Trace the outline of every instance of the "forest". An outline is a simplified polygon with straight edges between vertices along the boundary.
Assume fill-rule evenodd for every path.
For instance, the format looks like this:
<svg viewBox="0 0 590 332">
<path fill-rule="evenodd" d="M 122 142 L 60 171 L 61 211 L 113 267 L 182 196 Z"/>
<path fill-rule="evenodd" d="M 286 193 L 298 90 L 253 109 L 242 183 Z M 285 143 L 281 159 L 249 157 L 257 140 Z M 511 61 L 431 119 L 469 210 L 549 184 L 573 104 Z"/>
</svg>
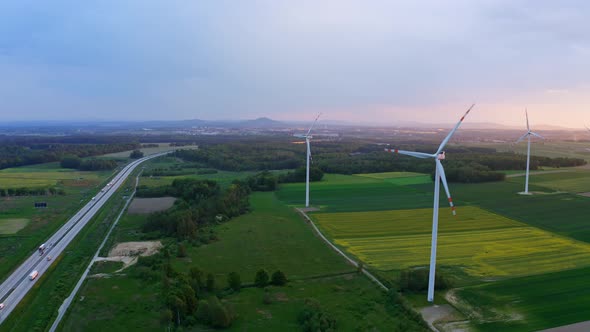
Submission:
<svg viewBox="0 0 590 332">
<path fill-rule="evenodd" d="M 276 140 L 252 143 L 239 142 L 201 145 L 199 150 L 181 150 L 176 152 L 176 156 L 188 162 L 198 163 L 203 166 L 230 171 L 251 171 L 297 169 L 290 177 L 279 178 L 279 182 L 292 182 L 303 181 L 301 170 L 305 165 L 305 145 Z M 312 167 L 326 173 L 349 174 L 400 171 L 406 171 L 433 174 L 434 166 L 432 160 L 414 158 L 401 155 L 393 155 L 384 151 L 384 146 L 365 142 L 316 142 L 312 147 Z M 484 148 L 453 147 L 446 150 L 448 158 L 444 163 L 448 181 L 454 182 L 477 182 L 500 181 L 506 176 L 500 171 L 511 170 L 523 170 L 526 166 L 526 156 L 520 154 L 505 152 L 498 152 L 494 149 Z M 535 170 L 541 167 L 571 167 L 587 164 L 583 159 L 567 158 L 553 158 L 532 156 L 530 169 Z M 415 151 L 435 151 L 438 146 L 423 144 L 401 144 L 400 149 Z"/>
<path fill-rule="evenodd" d="M 85 144 L 38 143 L 27 145 L 0 145 L 0 169 L 28 165 L 60 161 L 66 156 L 76 156 L 80 158 L 130 150 L 140 147 L 138 143 L 120 143 L 98 144 Z M 89 170 L 94 166 L 89 164 L 87 168 Z"/>
</svg>

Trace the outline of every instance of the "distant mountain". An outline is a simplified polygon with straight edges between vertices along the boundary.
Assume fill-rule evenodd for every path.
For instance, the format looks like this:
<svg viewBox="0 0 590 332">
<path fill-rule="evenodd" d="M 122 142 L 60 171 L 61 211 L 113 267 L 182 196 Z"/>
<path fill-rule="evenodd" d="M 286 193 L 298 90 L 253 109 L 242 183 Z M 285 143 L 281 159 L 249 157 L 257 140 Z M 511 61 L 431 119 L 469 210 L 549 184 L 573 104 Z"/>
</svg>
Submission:
<svg viewBox="0 0 590 332">
<path fill-rule="evenodd" d="M 238 127 L 255 128 L 271 128 L 284 127 L 288 126 L 285 123 L 270 119 L 270 118 L 265 117 L 261 117 L 253 120 L 248 120 L 242 121 L 238 123 L 237 124 Z"/>
</svg>

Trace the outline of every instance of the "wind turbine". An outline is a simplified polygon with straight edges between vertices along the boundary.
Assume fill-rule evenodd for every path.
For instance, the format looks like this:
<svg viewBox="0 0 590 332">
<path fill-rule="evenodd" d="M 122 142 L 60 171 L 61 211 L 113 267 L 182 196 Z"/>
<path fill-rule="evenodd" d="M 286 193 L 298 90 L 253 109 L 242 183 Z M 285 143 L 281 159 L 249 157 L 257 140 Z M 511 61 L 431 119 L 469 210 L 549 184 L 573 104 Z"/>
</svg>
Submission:
<svg viewBox="0 0 590 332">
<path fill-rule="evenodd" d="M 295 137 L 304 138 L 305 138 L 306 144 L 307 153 L 306 162 L 306 195 L 305 208 L 309 207 L 309 191 L 310 169 L 311 154 L 310 145 L 310 140 L 314 137 L 311 135 L 311 131 L 321 115 L 321 113 L 319 113 L 310 127 L 306 135 L 294 135 Z"/>
<path fill-rule="evenodd" d="M 538 134 L 531 131 L 529 123 L 528 115 L 528 111 L 525 109 L 526 120 L 527 126 L 527 133 L 526 133 L 517 140 L 516 143 L 520 142 L 526 138 L 528 139 L 527 156 L 526 176 L 525 181 L 525 190 L 523 194 L 528 195 L 529 193 L 528 189 L 529 185 L 529 178 L 530 158 L 531 136 L 535 136 L 543 139 L 545 138 Z"/>
<path fill-rule="evenodd" d="M 445 138 L 440 145 L 437 151 L 433 154 L 418 152 L 406 151 L 395 149 L 384 149 L 388 152 L 410 156 L 423 159 L 428 158 L 434 158 L 436 166 L 435 171 L 435 179 L 433 215 L 432 237 L 428 292 L 427 300 L 433 303 L 434 295 L 435 274 L 436 262 L 437 241 L 438 227 L 439 197 L 440 195 L 440 182 L 442 181 L 453 215 L 457 215 L 455 209 L 449 190 L 442 162 L 445 158 L 445 153 L 444 148 L 465 118 L 475 105 L 473 103 L 448 135 Z"/>
</svg>

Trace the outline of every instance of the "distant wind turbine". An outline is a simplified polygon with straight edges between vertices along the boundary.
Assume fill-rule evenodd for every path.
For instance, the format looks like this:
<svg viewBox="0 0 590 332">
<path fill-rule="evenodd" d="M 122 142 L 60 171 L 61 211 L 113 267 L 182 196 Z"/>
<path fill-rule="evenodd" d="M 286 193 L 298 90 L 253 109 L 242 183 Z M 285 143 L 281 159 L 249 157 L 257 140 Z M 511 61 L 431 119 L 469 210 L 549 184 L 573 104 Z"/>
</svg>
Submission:
<svg viewBox="0 0 590 332">
<path fill-rule="evenodd" d="M 310 140 L 314 137 L 311 135 L 311 131 L 321 115 L 321 113 L 319 113 L 312 124 L 311 125 L 306 135 L 294 135 L 295 137 L 304 138 L 305 138 L 307 151 L 306 164 L 306 192 L 305 207 L 309 207 L 309 193 L 310 171 L 311 152 L 310 147 Z"/>
<path fill-rule="evenodd" d="M 473 104 L 441 143 L 436 153 L 432 154 L 394 149 L 385 149 L 385 151 L 398 154 L 401 154 L 423 159 L 428 158 L 433 158 L 436 164 L 435 175 L 434 203 L 433 212 L 433 223 L 432 234 L 431 253 L 429 277 L 428 293 L 427 300 L 433 303 L 434 295 L 435 274 L 436 262 L 437 241 L 438 227 L 439 197 L 440 195 L 440 182 L 442 181 L 453 215 L 457 215 L 455 209 L 449 190 L 442 162 L 445 158 L 445 153 L 444 148 L 461 124 L 465 118 L 475 105 Z"/>
<path fill-rule="evenodd" d="M 529 123 L 528 115 L 528 111 L 525 109 L 526 120 L 527 128 L 527 133 L 526 133 L 517 140 L 516 143 L 520 142 L 526 138 L 528 139 L 527 156 L 526 174 L 525 179 L 525 189 L 524 194 L 529 194 L 529 183 L 530 161 L 530 157 L 531 139 L 531 135 L 534 136 L 544 139 L 545 138 L 538 134 L 531 131 Z"/>
</svg>

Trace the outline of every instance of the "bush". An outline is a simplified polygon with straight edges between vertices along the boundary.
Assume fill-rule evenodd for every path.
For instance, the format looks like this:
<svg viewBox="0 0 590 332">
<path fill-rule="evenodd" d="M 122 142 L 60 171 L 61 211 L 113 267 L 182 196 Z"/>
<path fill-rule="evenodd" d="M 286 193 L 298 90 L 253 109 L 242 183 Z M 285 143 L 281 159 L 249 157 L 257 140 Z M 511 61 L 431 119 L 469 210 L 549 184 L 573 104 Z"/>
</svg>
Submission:
<svg viewBox="0 0 590 332">
<path fill-rule="evenodd" d="M 210 325 L 217 328 L 226 328 L 230 326 L 235 318 L 231 310 L 222 304 L 216 296 L 209 298 L 209 307 L 210 321 Z"/>
<path fill-rule="evenodd" d="M 287 279 L 285 274 L 282 271 L 278 270 L 272 274 L 271 280 L 271 284 L 277 286 L 282 286 L 286 284 L 287 283 Z"/>
<path fill-rule="evenodd" d="M 261 288 L 266 286 L 267 285 L 268 285 L 269 280 L 269 276 L 266 270 L 262 269 L 256 273 L 255 280 L 254 282 L 256 286 Z"/>
<path fill-rule="evenodd" d="M 236 272 L 230 272 L 228 276 L 228 285 L 232 290 L 236 291 L 240 291 L 241 287 L 241 280 L 240 275 Z"/>
<path fill-rule="evenodd" d="M 74 155 L 67 155 L 62 158 L 60 165 L 63 168 L 78 169 L 81 163 L 81 159 L 78 156 Z"/>
<path fill-rule="evenodd" d="M 133 159 L 138 159 L 144 157 L 144 153 L 139 150 L 133 150 L 130 154 L 130 156 L 129 157 Z"/>
<path fill-rule="evenodd" d="M 198 321 L 204 324 L 208 325 L 210 322 L 210 307 L 208 302 L 204 300 L 199 300 L 197 310 L 195 315 L 197 320 Z"/>
<path fill-rule="evenodd" d="M 399 285 L 401 291 L 405 291 L 420 292 L 424 291 L 428 289 L 429 271 L 428 269 L 411 269 L 409 270 L 401 271 Z M 450 282 L 447 279 L 441 272 L 442 271 L 437 270 L 435 274 L 435 290 L 442 290 L 450 288 L 451 286 Z"/>
<path fill-rule="evenodd" d="M 187 254 L 185 245 L 182 243 L 181 242 L 178 246 L 177 255 L 177 257 L 182 258 L 187 257 Z"/>
<path fill-rule="evenodd" d="M 268 291 L 265 291 L 263 297 L 263 304 L 267 304 L 266 305 L 272 304 L 273 301 L 272 296 Z"/>
<path fill-rule="evenodd" d="M 298 320 L 304 332 L 321 332 L 336 331 L 336 320 L 329 314 L 322 309 L 318 301 L 311 299 L 305 299 L 304 309 L 299 313 Z"/>
<path fill-rule="evenodd" d="M 207 291 L 212 292 L 215 290 L 215 278 L 213 274 L 209 273 L 207 276 L 206 285 Z"/>
</svg>

